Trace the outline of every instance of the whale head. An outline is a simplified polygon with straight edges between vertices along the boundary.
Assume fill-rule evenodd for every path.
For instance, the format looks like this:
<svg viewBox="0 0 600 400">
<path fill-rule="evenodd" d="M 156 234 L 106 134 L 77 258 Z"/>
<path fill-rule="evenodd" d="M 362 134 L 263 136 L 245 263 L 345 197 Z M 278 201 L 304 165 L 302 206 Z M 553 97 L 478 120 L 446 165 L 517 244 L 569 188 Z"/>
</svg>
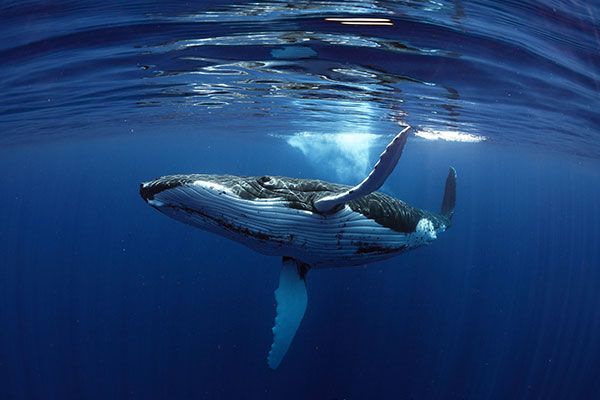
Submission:
<svg viewBox="0 0 600 400">
<path fill-rule="evenodd" d="M 174 175 L 166 176 L 140 184 L 140 195 L 150 206 L 174 219 L 196 227 L 238 239 L 238 236 L 247 236 L 251 231 L 247 214 L 256 214 L 262 211 L 278 212 L 275 210 L 285 208 L 282 199 L 271 196 L 259 196 L 260 188 L 260 178 L 225 175 L 193 174 L 189 175 Z M 254 232 L 259 235 L 260 230 Z"/>
<path fill-rule="evenodd" d="M 224 175 L 191 174 L 166 176 L 140 184 L 140 195 L 150 206 L 172 218 L 198 228 L 218 234 L 242 243 L 262 253 L 280 255 L 284 253 L 293 253 L 295 227 L 313 214 L 312 200 L 317 193 L 328 189 L 327 185 L 296 179 L 265 176 L 251 177 Z"/>
</svg>

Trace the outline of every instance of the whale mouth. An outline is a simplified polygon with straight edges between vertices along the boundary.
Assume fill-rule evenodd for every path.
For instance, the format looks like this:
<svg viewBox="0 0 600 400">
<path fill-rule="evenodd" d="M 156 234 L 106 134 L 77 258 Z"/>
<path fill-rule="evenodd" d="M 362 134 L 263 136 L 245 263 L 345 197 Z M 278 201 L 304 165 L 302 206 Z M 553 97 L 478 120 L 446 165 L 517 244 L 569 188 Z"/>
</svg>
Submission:
<svg viewBox="0 0 600 400">
<path fill-rule="evenodd" d="M 147 202 L 154 200 L 156 195 L 167 190 L 179 187 L 185 185 L 189 183 L 194 180 L 182 175 L 175 175 L 173 176 L 167 176 L 156 179 L 148 182 L 144 182 L 140 184 L 139 192 L 141 197 Z"/>
<path fill-rule="evenodd" d="M 140 195 L 144 201 L 148 202 L 148 200 L 152 200 L 153 199 L 155 194 L 157 194 L 152 189 L 148 187 L 148 183 L 146 182 L 142 182 L 144 183 L 140 183 L 139 192 Z"/>
<path fill-rule="evenodd" d="M 143 200 L 147 202 L 154 200 L 155 196 L 160 193 L 164 191 L 175 187 L 180 186 L 180 184 L 174 185 L 159 181 L 152 181 L 150 182 L 145 182 L 140 184 L 139 193 Z"/>
</svg>

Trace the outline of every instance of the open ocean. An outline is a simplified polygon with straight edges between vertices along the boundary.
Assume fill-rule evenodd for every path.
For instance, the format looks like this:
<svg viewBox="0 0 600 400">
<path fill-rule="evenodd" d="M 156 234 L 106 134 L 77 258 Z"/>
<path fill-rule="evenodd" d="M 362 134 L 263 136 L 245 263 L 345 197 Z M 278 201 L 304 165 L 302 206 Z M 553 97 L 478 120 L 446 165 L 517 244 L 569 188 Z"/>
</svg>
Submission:
<svg viewBox="0 0 600 400">
<path fill-rule="evenodd" d="M 418 399 L 600 399 L 600 3 L 596 1 L 465 1 L 354 1 L 206 0 L 193 2 L 133 1 L 3 1 L 0 9 L 0 399 Z M 381 191 L 425 209 L 438 210 L 449 164 L 458 171 L 457 204 L 452 227 L 430 245 L 382 262 L 359 267 L 315 270 L 307 274 L 308 308 L 293 343 L 278 370 L 269 369 L 266 360 L 271 340 L 281 259 L 262 255 L 237 243 L 169 219 L 147 206 L 138 193 L 140 182 L 175 173 L 275 175 L 357 184 L 368 174 L 384 147 L 405 123 L 413 127 L 401 160 Z"/>
</svg>

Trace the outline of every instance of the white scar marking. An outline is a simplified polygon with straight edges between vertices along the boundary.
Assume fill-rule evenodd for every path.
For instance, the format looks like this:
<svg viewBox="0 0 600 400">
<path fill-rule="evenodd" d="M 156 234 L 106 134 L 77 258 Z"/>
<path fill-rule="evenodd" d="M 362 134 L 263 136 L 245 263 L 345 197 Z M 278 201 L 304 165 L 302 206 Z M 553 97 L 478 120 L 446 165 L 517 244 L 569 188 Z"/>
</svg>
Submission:
<svg viewBox="0 0 600 400">
<path fill-rule="evenodd" d="M 212 191 L 215 191 L 228 194 L 229 195 L 235 195 L 230 189 L 220 184 L 213 182 L 198 180 L 193 182 L 193 185 L 201 187 L 205 189 L 208 189 Z"/>
</svg>

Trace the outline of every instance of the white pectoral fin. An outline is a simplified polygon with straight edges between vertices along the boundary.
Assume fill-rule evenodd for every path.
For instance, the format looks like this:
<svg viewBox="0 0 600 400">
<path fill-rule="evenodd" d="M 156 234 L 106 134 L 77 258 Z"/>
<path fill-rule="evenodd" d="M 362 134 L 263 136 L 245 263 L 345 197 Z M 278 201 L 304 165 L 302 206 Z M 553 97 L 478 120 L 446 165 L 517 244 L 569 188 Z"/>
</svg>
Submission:
<svg viewBox="0 0 600 400">
<path fill-rule="evenodd" d="M 308 267 L 305 265 L 293 259 L 284 257 L 280 277 L 278 289 L 274 292 L 277 304 L 276 311 L 275 324 L 273 328 L 274 340 L 268 358 L 268 364 L 270 368 L 276 369 L 285 355 L 290 345 L 301 322 L 306 309 L 307 301 L 307 294 L 304 277 Z"/>
<path fill-rule="evenodd" d="M 379 189 L 394 169 L 402 153 L 403 149 L 408 137 L 408 132 L 411 126 L 407 126 L 391 141 L 381 155 L 378 161 L 369 175 L 359 184 L 344 192 L 335 195 L 327 196 L 315 201 L 314 206 L 317 211 L 321 213 L 326 213 L 332 210 L 337 206 L 345 203 L 351 200 L 362 197 Z"/>
</svg>

